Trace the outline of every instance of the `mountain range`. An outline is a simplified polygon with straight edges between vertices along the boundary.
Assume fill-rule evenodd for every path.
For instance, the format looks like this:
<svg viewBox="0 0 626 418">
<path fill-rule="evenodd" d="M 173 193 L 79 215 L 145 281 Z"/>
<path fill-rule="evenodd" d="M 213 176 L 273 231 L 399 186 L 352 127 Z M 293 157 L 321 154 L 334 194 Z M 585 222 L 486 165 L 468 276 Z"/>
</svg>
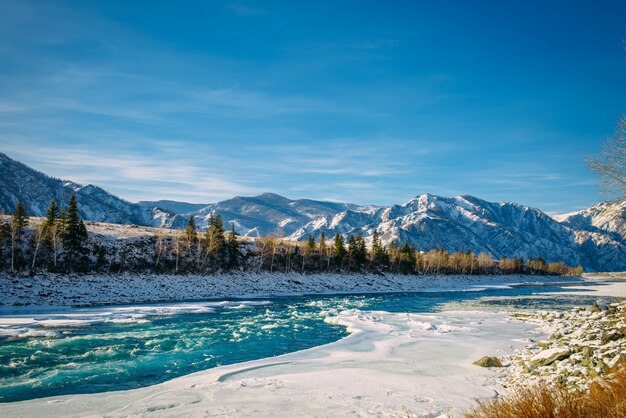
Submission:
<svg viewBox="0 0 626 418">
<path fill-rule="evenodd" d="M 514 203 L 493 203 L 468 195 L 449 198 L 428 194 L 422 194 L 402 204 L 389 206 L 359 205 L 303 199 L 291 200 L 270 192 L 252 197 L 237 197 L 216 203 L 198 204 L 165 200 L 130 203 L 94 185 L 82 185 L 48 176 L 0 153 L 0 210 L 11 213 L 19 199 L 23 200 L 30 216 L 43 216 L 52 197 L 65 206 L 73 192 L 78 198 L 81 216 L 86 220 L 124 224 L 177 228 L 185 227 L 189 216 L 193 216 L 200 228 L 205 227 L 211 214 L 220 214 L 227 225 L 232 222 L 239 234 L 253 237 L 275 234 L 294 240 L 303 240 L 311 236 L 318 238 L 323 232 L 328 239 L 337 233 L 346 235 L 361 232 L 369 241 L 375 228 L 384 243 L 408 241 L 423 251 L 443 246 L 450 251 L 467 250 L 490 253 L 496 258 L 517 256 L 527 258 L 540 256 L 549 261 L 564 261 L 570 265 L 581 265 L 588 271 L 626 271 L 626 202 L 603 202 L 579 212 L 550 216 L 537 209 Z"/>
</svg>

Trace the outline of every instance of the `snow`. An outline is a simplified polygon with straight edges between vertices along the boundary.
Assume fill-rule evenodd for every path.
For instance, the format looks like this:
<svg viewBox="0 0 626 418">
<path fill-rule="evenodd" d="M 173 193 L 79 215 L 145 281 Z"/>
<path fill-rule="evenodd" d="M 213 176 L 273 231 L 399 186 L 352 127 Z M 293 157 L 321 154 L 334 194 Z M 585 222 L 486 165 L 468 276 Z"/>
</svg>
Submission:
<svg viewBox="0 0 626 418">
<path fill-rule="evenodd" d="M 626 280 L 622 279 L 618 279 L 608 276 L 606 277 L 601 277 L 594 279 L 584 278 L 588 285 L 584 286 L 569 286 L 564 290 L 558 293 L 564 295 L 589 295 L 601 297 L 613 297 L 626 298 Z M 597 283 L 592 285 L 588 283 Z M 608 282 L 605 280 L 611 280 Z"/>
<path fill-rule="evenodd" d="M 475 366 L 471 362 L 484 355 L 501 355 L 522 346 L 513 339 L 527 333 L 535 326 L 510 319 L 507 315 L 481 312 L 452 312 L 426 315 L 348 310 L 326 320 L 347 327 L 352 333 L 338 342 L 286 355 L 211 369 L 142 389 L 86 395 L 71 395 L 5 404 L 0 404 L 0 415 L 6 417 L 53 416 L 216 416 L 399 416 L 409 412 L 423 416 L 441 416 L 447 413 L 458 415 L 465 409 L 475 405 L 475 399 L 494 398 L 499 392 L 498 379 L 503 371 Z"/>
<path fill-rule="evenodd" d="M 510 275 L 492 276 L 440 276 L 337 274 L 333 273 L 306 275 L 294 273 L 250 273 L 211 275 L 166 275 L 125 273 L 116 275 L 59 275 L 44 273 L 33 277 L 15 278 L 0 275 L 0 306 L 81 306 L 111 304 L 123 304 L 197 300 L 217 298 L 242 298 L 312 294 L 326 294 L 453 291 L 477 291 L 490 287 L 498 287 L 537 282 L 537 276 Z M 550 277 L 544 276 L 539 280 L 550 282 L 580 282 L 579 278 Z"/>
<path fill-rule="evenodd" d="M 465 409 L 474 406 L 477 399 L 493 398 L 506 389 L 501 385 L 507 377 L 507 369 L 486 369 L 471 364 L 484 355 L 497 356 L 506 362 L 526 344 L 546 337 L 545 324 L 519 321 L 503 313 L 475 312 L 450 312 L 422 314 L 348 310 L 326 318 L 327 322 L 345 326 L 350 333 L 348 337 L 334 343 L 290 354 L 211 369 L 142 389 L 86 395 L 71 395 L 0 404 L 0 417 L 40 416 L 217 416 L 403 416 L 411 413 L 420 416 L 460 416 Z M 512 276 L 478 277 L 456 276 L 352 276 L 326 275 L 305 276 L 273 274 L 201 277 L 213 293 L 249 292 L 258 296 L 264 293 L 349 292 L 369 281 L 374 291 L 407 290 L 403 287 L 428 291 L 439 289 L 462 291 L 478 286 L 493 286 L 536 281 L 536 277 Z M 32 286 L 38 281 L 53 286 L 68 286 L 63 280 L 69 280 L 73 287 L 64 287 L 65 292 L 77 290 L 75 296 L 82 302 L 109 303 L 120 297 L 138 297 L 137 291 L 145 291 L 144 298 L 158 295 L 159 284 L 168 280 L 172 286 L 166 292 L 177 298 L 190 295 L 188 288 L 200 296 L 206 289 L 192 289 L 199 284 L 197 276 L 92 276 L 87 280 L 74 277 L 37 277 L 25 280 Z M 232 308 L 247 304 L 265 304 L 269 301 L 253 300 L 249 301 L 191 302 L 163 305 L 115 306 L 89 314 L 89 308 L 77 315 L 68 307 L 56 314 L 32 313 L 20 317 L 12 316 L 0 322 L 0 329 L 37 333 L 54 336 L 54 329 L 43 327 L 32 330 L 31 325 L 63 320 L 141 320 L 143 315 L 175 313 L 179 310 L 209 309 L 227 304 Z M 613 295 L 623 294 L 616 290 L 623 282 L 592 286 Z M 89 289 L 102 290 L 103 283 L 109 283 L 105 293 L 84 293 Z M 554 313 L 556 319 L 563 314 Z"/>
</svg>

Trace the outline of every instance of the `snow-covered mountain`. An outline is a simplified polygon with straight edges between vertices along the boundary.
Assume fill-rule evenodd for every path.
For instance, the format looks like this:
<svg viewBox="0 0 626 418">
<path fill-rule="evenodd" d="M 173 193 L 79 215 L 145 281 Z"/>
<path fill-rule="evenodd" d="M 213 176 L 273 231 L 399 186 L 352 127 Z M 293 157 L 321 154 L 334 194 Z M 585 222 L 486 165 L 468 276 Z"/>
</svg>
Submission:
<svg viewBox="0 0 626 418">
<path fill-rule="evenodd" d="M 548 261 L 564 261 L 571 265 L 580 265 L 591 271 L 626 270 L 626 202 L 605 202 L 579 212 L 551 217 L 539 210 L 514 203 L 491 203 L 469 195 L 449 198 L 428 194 L 420 195 L 402 204 L 386 207 L 357 205 L 304 199 L 292 200 L 269 192 L 253 197 L 238 197 L 207 205 L 170 201 L 130 203 L 92 185 L 82 186 L 72 182 L 51 178 L 0 153 L 0 208 L 11 213 L 19 197 L 24 200 L 29 214 L 37 216 L 43 215 L 52 197 L 65 204 L 73 192 L 77 194 L 83 219 L 116 223 L 183 228 L 192 215 L 201 229 L 205 227 L 211 213 L 221 214 L 227 228 L 232 221 L 240 235 L 256 237 L 274 233 L 295 240 L 306 240 L 310 234 L 318 239 L 323 231 L 328 239 L 337 233 L 345 235 L 361 232 L 368 240 L 376 228 L 384 243 L 406 241 L 425 251 L 444 245 L 449 251 L 466 250 L 491 253 L 494 257 L 542 257 Z"/>
<path fill-rule="evenodd" d="M 376 228 L 384 243 L 407 241 L 420 249 L 427 250 L 444 245 L 450 252 L 469 249 L 477 253 L 483 251 L 491 254 L 497 258 L 518 256 L 524 258 L 541 256 L 548 261 L 562 260 L 571 265 L 582 265 L 589 270 L 626 270 L 626 240 L 624 232 L 624 219 L 626 203 L 610 203 L 606 202 L 582 212 L 587 216 L 585 223 L 573 224 L 573 218 L 565 218 L 560 222 L 539 210 L 514 203 L 491 203 L 469 195 L 448 198 L 427 194 L 413 198 L 404 204 L 364 211 L 349 210 L 321 219 L 316 219 L 290 235 L 291 239 L 303 239 L 309 235 L 318 237 L 323 231 L 328 238 L 336 233 L 347 234 L 360 232 L 368 238 Z"/>
<path fill-rule="evenodd" d="M 190 215 L 193 215 L 198 226 L 205 227 L 211 214 L 215 213 L 220 215 L 227 224 L 234 222 L 238 234 L 254 237 L 275 234 L 283 236 L 289 236 L 307 224 L 316 220 L 337 214 L 347 210 L 364 210 L 360 206 L 344 203 L 317 201 L 305 199 L 291 200 L 273 193 L 266 193 L 253 197 L 237 197 L 209 205 L 193 212 L 176 215 L 169 223 L 175 227 L 184 225 Z"/>
<path fill-rule="evenodd" d="M 610 235 L 614 239 L 623 241 L 626 236 L 626 201 L 622 202 L 603 202 L 581 211 L 560 215 L 554 216 L 554 219 L 578 231 L 586 231 L 590 232 Z"/>
<path fill-rule="evenodd" d="M 83 186 L 73 182 L 50 177 L 0 153 L 0 210 L 8 213 L 12 213 L 18 200 L 23 199 L 28 214 L 32 216 L 44 216 L 52 198 L 56 198 L 56 202 L 66 207 L 72 194 L 76 193 L 79 204 L 79 211 L 82 218 L 88 220 L 124 224 L 153 225 L 157 226 L 161 224 L 162 218 L 169 219 L 172 215 L 155 208 L 146 208 L 126 201 L 105 191 L 99 187 L 91 185 Z"/>
</svg>

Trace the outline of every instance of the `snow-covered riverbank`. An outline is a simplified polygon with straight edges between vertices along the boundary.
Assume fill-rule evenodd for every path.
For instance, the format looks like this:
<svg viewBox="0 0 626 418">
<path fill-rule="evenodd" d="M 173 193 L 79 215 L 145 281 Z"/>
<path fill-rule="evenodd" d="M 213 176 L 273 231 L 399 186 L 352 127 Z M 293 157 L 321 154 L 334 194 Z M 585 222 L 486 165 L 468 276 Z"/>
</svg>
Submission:
<svg viewBox="0 0 626 418">
<path fill-rule="evenodd" d="M 349 336 L 335 343 L 286 355 L 211 369 L 138 390 L 82 395 L 73 395 L 4 404 L 0 404 L 0 415 L 5 417 L 148 416 L 316 416 L 320 417 L 357 416 L 402 416 L 404 410 L 423 416 L 437 416 L 450 411 L 458 412 L 473 405 L 476 398 L 492 398 L 499 392 L 497 378 L 503 376 L 503 369 L 491 370 L 472 365 L 473 360 L 485 354 L 501 356 L 523 345 L 518 338 L 532 331 L 535 325 L 516 320 L 503 313 L 471 312 L 454 312 L 430 314 L 389 313 L 348 310 L 326 320 L 346 326 L 351 332 Z"/>
<path fill-rule="evenodd" d="M 616 368 L 620 364 L 626 363 L 626 302 L 608 304 L 601 299 L 595 306 L 577 308 L 564 312 L 543 311 L 534 313 L 518 313 L 513 315 L 526 322 L 536 324 L 550 337 L 543 340 L 533 342 L 510 357 L 509 380 L 513 386 L 535 384 L 542 381 L 550 385 L 560 385 L 571 389 L 586 390 L 593 379 L 605 375 Z M 626 297 L 620 282 L 608 287 L 613 290 L 613 295 Z"/>
<path fill-rule="evenodd" d="M 196 300 L 216 298 L 243 298 L 311 294 L 324 294 L 439 291 L 470 291 L 492 286 L 505 286 L 523 283 L 546 282 L 567 282 L 581 279 L 571 277 L 508 275 L 486 276 L 442 276 L 327 274 L 303 275 L 292 273 L 249 273 L 202 276 L 198 275 L 153 275 L 147 274 L 95 275 L 70 275 L 42 274 L 31 277 L 20 277 L 0 276 L 0 306 L 78 306 Z"/>
<path fill-rule="evenodd" d="M 545 340 L 549 331 L 544 322 L 524 321 L 504 313 L 482 312 L 450 312 L 423 314 L 348 310 L 327 317 L 326 321 L 345 326 L 352 334 L 334 343 L 280 356 L 210 369 L 142 389 L 94 394 L 71 395 L 0 404 L 0 415 L 9 417 L 36 416 L 352 416 L 394 416 L 409 415 L 406 411 L 419 416 L 441 416 L 447 413 L 458 415 L 475 404 L 475 400 L 493 398 L 505 391 L 511 371 L 520 376 L 515 365 L 504 368 L 483 368 L 471 364 L 484 355 L 508 359 L 518 356 L 527 342 Z M 471 278 L 475 280 L 459 280 L 454 288 L 460 290 L 496 284 L 493 278 Z M 620 282 L 597 287 L 612 296 L 625 297 Z M 433 290 L 455 277 L 430 278 L 429 285 L 419 288 Z M 529 281 L 519 277 L 498 276 L 512 282 Z"/>
</svg>

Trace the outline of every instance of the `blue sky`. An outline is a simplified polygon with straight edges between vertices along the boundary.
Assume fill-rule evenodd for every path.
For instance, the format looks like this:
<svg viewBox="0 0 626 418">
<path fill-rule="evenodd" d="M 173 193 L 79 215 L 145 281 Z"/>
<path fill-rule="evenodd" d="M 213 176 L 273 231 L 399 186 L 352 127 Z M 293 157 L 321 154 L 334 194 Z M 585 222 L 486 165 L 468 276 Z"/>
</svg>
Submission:
<svg viewBox="0 0 626 418">
<path fill-rule="evenodd" d="M 98 185 L 131 201 L 169 198 L 193 202 L 208 202 L 269 191 L 295 198 L 302 197 L 379 204 L 399 203 L 424 192 L 445 195 L 471 194 L 491 201 L 516 201 L 554 213 L 580 209 L 601 200 L 597 178 L 584 167 L 583 158 L 598 152 L 602 142 L 612 134 L 618 115 L 626 110 L 626 73 L 622 40 L 626 37 L 626 3 L 617 1 L 460 2 L 216 2 L 4 1 L 0 0 L 0 151 L 51 175 Z"/>
</svg>

